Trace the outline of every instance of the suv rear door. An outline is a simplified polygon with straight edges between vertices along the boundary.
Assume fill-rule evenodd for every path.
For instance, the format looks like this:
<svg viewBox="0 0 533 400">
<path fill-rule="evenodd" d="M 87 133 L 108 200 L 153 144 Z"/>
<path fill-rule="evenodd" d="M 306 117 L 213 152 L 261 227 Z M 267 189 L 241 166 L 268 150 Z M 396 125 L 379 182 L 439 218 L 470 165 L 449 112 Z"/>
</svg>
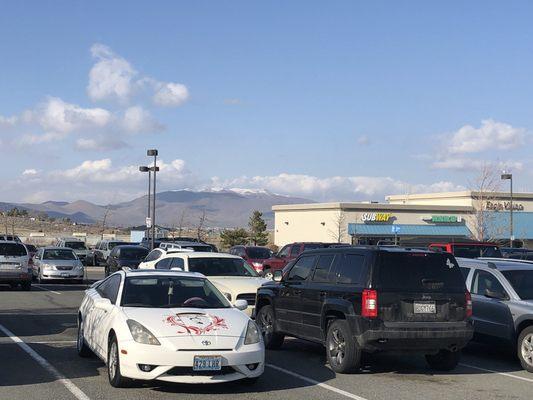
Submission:
<svg viewBox="0 0 533 400">
<path fill-rule="evenodd" d="M 448 253 L 403 252 L 387 251 L 380 251 L 377 255 L 373 273 L 373 283 L 378 292 L 379 317 L 386 322 L 436 322 L 463 321 L 466 317 L 466 287 L 459 267 L 454 257 Z"/>
</svg>

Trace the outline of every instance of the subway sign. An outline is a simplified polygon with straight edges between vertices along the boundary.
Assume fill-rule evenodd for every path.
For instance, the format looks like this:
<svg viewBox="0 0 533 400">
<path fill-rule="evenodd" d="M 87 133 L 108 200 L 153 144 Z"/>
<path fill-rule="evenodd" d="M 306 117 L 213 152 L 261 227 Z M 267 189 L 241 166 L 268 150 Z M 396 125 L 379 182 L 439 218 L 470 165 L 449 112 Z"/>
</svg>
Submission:
<svg viewBox="0 0 533 400">
<path fill-rule="evenodd" d="M 383 213 L 372 212 L 368 213 L 363 213 L 360 219 L 364 222 L 387 222 L 391 219 L 392 215 L 391 213 Z"/>
</svg>

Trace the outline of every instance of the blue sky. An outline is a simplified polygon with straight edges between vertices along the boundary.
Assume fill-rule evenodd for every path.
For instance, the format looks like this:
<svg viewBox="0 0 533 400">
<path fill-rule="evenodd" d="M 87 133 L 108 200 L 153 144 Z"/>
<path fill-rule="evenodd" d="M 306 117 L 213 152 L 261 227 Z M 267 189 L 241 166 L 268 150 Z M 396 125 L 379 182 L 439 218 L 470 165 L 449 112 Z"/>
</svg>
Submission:
<svg viewBox="0 0 533 400">
<path fill-rule="evenodd" d="M 533 127 L 533 31 L 531 2 L 450 1 L 312 2 L 189 1 L 147 2 L 66 1 L 46 2 L 4 2 L 0 19 L 0 156 L 7 167 L 0 170 L 0 178 L 5 184 L 1 201 L 74 200 L 80 198 L 102 203 L 127 199 L 144 192 L 145 178 L 134 170 L 146 160 L 145 149 L 158 147 L 162 160 L 161 189 L 252 188 L 322 200 L 382 200 L 386 194 L 467 188 L 483 162 L 513 171 L 518 190 L 533 190 L 531 131 Z"/>
</svg>

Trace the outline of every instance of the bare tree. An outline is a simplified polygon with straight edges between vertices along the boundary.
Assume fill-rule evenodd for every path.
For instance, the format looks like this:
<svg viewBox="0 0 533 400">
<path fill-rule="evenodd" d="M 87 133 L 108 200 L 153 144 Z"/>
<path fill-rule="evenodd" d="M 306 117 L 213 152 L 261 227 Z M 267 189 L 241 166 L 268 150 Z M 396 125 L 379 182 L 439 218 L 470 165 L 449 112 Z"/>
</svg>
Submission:
<svg viewBox="0 0 533 400">
<path fill-rule="evenodd" d="M 340 210 L 338 214 L 332 219 L 332 224 L 333 228 L 328 230 L 330 235 L 336 243 L 341 243 L 343 238 L 347 232 L 346 221 L 346 216 L 344 211 Z"/>
<path fill-rule="evenodd" d="M 182 210 L 179 217 L 175 231 L 177 231 L 178 235 L 178 237 L 182 237 L 183 231 L 186 223 L 185 210 Z"/>
<path fill-rule="evenodd" d="M 203 241 L 207 233 L 205 229 L 205 225 L 207 222 L 207 217 L 205 209 L 204 209 L 201 215 L 200 215 L 198 223 L 196 227 L 196 234 L 198 241 Z"/>
<path fill-rule="evenodd" d="M 109 203 L 107 207 L 102 218 L 101 231 L 101 237 L 103 238 L 105 231 L 107 219 L 110 212 L 110 208 L 111 206 Z"/>
<path fill-rule="evenodd" d="M 471 220 L 472 235 L 475 240 L 481 241 L 493 239 L 492 235 L 496 233 L 497 228 L 494 223 L 495 217 L 493 213 L 488 211 L 488 203 L 494 201 L 501 188 L 501 181 L 498 169 L 493 164 L 485 164 L 479 169 L 478 174 L 470 184 L 472 193 L 474 212 L 470 218 Z"/>
</svg>

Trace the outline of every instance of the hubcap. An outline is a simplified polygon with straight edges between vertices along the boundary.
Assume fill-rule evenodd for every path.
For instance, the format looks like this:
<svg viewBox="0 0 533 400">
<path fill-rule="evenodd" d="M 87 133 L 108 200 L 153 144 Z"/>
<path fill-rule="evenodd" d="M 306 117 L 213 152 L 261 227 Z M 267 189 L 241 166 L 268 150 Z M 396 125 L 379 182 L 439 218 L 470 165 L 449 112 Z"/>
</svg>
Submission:
<svg viewBox="0 0 533 400">
<path fill-rule="evenodd" d="M 345 349 L 346 345 L 345 340 L 340 330 L 336 329 L 332 331 L 330 340 L 328 345 L 330 356 L 331 362 L 337 365 L 341 365 L 345 357 Z"/>
<path fill-rule="evenodd" d="M 268 271 L 268 272 L 264 274 L 264 278 L 270 280 L 272 280 L 273 276 L 272 272 Z"/>
<path fill-rule="evenodd" d="M 270 335 L 273 331 L 273 318 L 270 312 L 263 312 L 261 313 L 260 324 L 260 328 L 263 335 L 263 336 Z"/>
<path fill-rule="evenodd" d="M 529 334 L 524 337 L 524 338 L 522 342 L 521 349 L 522 358 L 523 358 L 528 365 L 533 366 L 533 334 Z"/>
<path fill-rule="evenodd" d="M 108 365 L 109 374 L 111 379 L 114 379 L 117 371 L 118 361 L 118 348 L 116 342 L 112 342 L 111 346 Z"/>
</svg>

